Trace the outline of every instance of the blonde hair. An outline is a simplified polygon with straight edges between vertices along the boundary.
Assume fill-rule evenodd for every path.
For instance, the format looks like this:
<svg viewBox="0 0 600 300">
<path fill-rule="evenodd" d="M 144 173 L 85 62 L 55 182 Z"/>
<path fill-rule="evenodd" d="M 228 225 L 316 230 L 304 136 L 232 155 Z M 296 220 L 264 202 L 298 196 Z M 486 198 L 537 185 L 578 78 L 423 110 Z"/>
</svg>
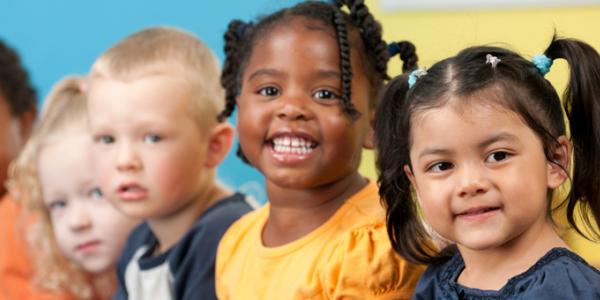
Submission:
<svg viewBox="0 0 600 300">
<path fill-rule="evenodd" d="M 92 85 L 95 78 L 110 78 L 126 82 L 144 76 L 154 74 L 166 74 L 181 76 L 189 82 L 194 95 L 190 102 L 197 122 L 202 129 L 209 128 L 217 122 L 217 117 L 224 107 L 224 91 L 220 84 L 220 68 L 219 63 L 215 55 L 205 44 L 192 34 L 179 29 L 167 27 L 152 27 L 137 32 L 121 41 L 101 55 L 94 64 L 90 73 Z"/>
<path fill-rule="evenodd" d="M 56 138 L 56 136 L 65 130 L 78 126 L 85 130 L 87 123 L 87 108 L 86 101 L 82 88 L 84 79 L 79 77 L 68 77 L 58 82 L 46 98 L 41 116 L 30 137 L 19 156 L 9 167 L 9 178 L 7 186 L 14 199 L 24 207 L 22 220 L 34 220 L 26 225 L 27 237 L 36 272 L 34 280 L 35 284 L 47 290 L 70 294 L 79 299 L 92 299 L 94 292 L 89 276 L 85 271 L 65 258 L 56 241 L 49 213 L 42 198 L 42 187 L 38 177 L 37 162 L 39 154 L 43 147 Z"/>
</svg>

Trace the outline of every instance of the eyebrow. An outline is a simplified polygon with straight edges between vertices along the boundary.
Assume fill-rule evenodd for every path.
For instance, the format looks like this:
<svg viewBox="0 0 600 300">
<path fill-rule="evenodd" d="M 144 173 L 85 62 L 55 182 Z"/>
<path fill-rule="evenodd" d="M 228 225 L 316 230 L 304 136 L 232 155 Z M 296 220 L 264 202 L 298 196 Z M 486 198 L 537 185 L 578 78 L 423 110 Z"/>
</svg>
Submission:
<svg viewBox="0 0 600 300">
<path fill-rule="evenodd" d="M 283 72 L 270 68 L 265 68 L 257 70 L 249 75 L 248 79 L 249 81 L 261 76 L 283 76 Z M 314 73 L 316 74 L 312 77 L 319 78 L 336 78 L 336 79 L 341 77 L 341 73 L 336 70 L 318 70 Z"/>
<path fill-rule="evenodd" d="M 279 76 L 283 75 L 282 72 L 279 71 L 274 69 L 268 68 L 261 68 L 263 69 L 259 69 L 249 75 L 248 79 L 249 81 L 261 76 Z"/>
<path fill-rule="evenodd" d="M 500 132 L 489 137 L 484 140 L 477 145 L 477 148 L 482 149 L 496 142 L 501 141 L 515 141 L 517 140 L 516 136 L 506 132 Z M 453 151 L 448 149 L 440 148 L 426 148 L 420 152 L 418 157 L 420 158 L 424 156 L 431 155 L 448 155 L 453 153 Z"/>
<path fill-rule="evenodd" d="M 505 132 L 500 132 L 489 137 L 483 141 L 478 144 L 478 148 L 482 149 L 496 142 L 501 141 L 516 141 L 517 137 L 509 133 Z"/>
</svg>

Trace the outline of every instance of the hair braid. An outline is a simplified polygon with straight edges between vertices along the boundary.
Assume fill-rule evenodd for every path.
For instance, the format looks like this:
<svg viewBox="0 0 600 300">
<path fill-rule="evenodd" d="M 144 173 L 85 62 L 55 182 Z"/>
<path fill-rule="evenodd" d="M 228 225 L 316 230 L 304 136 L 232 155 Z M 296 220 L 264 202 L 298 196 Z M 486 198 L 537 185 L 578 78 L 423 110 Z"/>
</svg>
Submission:
<svg viewBox="0 0 600 300">
<path fill-rule="evenodd" d="M 225 90 L 225 108 L 217 117 L 219 122 L 230 116 L 235 108 L 239 85 L 239 77 L 240 55 L 239 50 L 242 39 L 245 32 L 245 27 L 249 25 L 239 20 L 234 20 L 229 23 L 226 33 L 224 35 L 224 51 L 226 56 L 220 81 Z"/>
<path fill-rule="evenodd" d="M 400 58 L 403 63 L 402 68 L 402 72 L 404 73 L 415 70 L 418 66 L 418 57 L 416 54 L 416 50 L 415 45 L 408 41 L 402 41 L 398 42 L 394 42 L 390 43 L 388 52 L 391 57 L 399 53 Z"/>
<path fill-rule="evenodd" d="M 348 33 L 343 14 L 338 10 L 334 12 L 333 20 L 340 51 L 340 65 L 342 89 L 341 102 L 343 111 L 354 119 L 358 117 L 359 113 L 354 107 L 351 101 L 351 93 L 352 71 L 350 57 L 350 47 L 348 41 Z"/>
</svg>

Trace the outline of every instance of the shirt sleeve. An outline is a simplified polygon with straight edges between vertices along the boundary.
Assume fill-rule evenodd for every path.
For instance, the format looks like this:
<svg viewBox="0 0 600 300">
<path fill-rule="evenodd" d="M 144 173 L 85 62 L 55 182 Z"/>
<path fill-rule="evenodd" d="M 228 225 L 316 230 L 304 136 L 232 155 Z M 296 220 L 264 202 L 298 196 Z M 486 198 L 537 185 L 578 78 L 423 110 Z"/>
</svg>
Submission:
<svg viewBox="0 0 600 300">
<path fill-rule="evenodd" d="M 358 228 L 351 231 L 340 242 L 332 253 L 323 275 L 323 283 L 328 299 L 410 299 L 413 295 L 415 286 L 424 268 L 420 266 L 408 263 L 395 253 L 389 241 L 385 226 L 372 225 Z"/>
</svg>

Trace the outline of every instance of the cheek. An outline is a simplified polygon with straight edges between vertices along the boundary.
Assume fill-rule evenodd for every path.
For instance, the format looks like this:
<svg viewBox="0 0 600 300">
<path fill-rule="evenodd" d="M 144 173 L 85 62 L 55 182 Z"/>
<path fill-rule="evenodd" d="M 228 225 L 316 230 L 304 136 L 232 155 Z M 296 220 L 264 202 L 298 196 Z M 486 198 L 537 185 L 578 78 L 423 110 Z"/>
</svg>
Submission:
<svg viewBox="0 0 600 300">
<path fill-rule="evenodd" d="M 73 255 L 73 238 L 64 218 L 57 217 L 59 218 L 52 218 L 51 225 L 52 223 L 52 229 L 54 233 L 54 237 L 61 251 L 70 259 Z"/>
</svg>

